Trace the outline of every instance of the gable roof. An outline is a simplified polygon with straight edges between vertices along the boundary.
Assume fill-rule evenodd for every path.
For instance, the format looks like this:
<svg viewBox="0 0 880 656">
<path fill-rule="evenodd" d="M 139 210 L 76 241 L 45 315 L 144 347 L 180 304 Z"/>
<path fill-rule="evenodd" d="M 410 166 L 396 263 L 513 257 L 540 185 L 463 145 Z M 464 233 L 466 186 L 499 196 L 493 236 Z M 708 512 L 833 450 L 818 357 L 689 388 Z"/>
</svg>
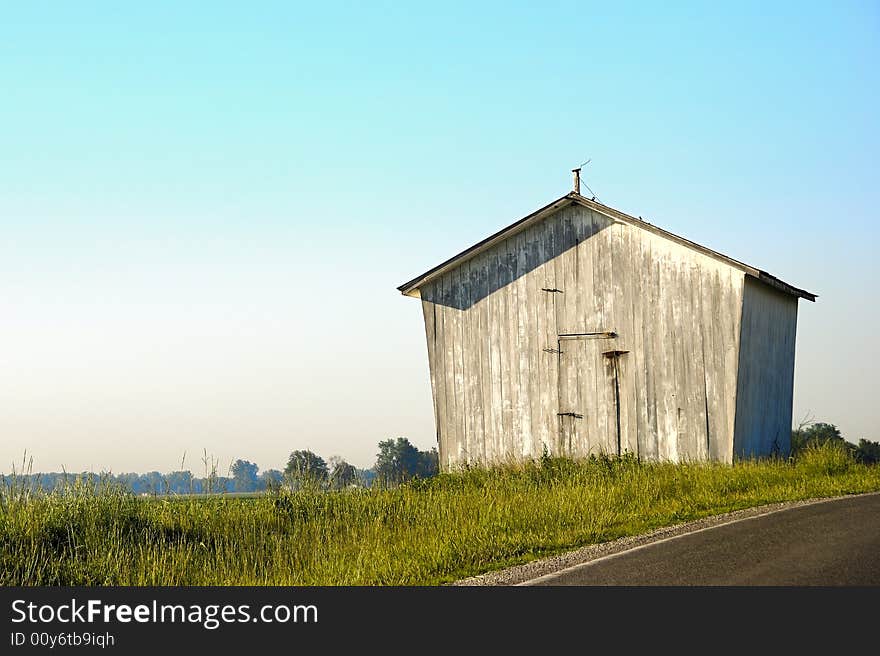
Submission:
<svg viewBox="0 0 880 656">
<path fill-rule="evenodd" d="M 817 295 L 789 284 L 768 273 L 662 229 L 638 218 L 633 217 L 594 200 L 588 199 L 574 192 L 571 192 L 508 226 L 397 288 L 404 295 L 416 296 L 419 288 L 429 282 L 502 241 L 526 229 L 566 206 L 577 204 L 602 214 L 619 222 L 646 230 L 725 263 L 783 292 L 815 302 Z"/>
</svg>

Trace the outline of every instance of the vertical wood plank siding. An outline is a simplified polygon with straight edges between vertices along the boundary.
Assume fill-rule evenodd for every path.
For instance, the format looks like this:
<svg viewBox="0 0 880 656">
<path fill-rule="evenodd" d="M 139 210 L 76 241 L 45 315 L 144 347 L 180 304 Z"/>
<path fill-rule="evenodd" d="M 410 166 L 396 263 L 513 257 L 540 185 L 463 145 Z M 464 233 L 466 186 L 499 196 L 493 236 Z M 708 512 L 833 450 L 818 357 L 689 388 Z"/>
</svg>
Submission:
<svg viewBox="0 0 880 656">
<path fill-rule="evenodd" d="M 751 279 L 746 279 L 742 310 L 742 334 L 739 353 L 739 369 L 734 442 L 735 457 L 744 458 L 775 453 L 786 456 L 790 453 L 790 444 L 797 308 L 797 299 Z"/>
<path fill-rule="evenodd" d="M 441 465 L 448 469 L 467 462 L 487 464 L 540 456 L 542 452 L 565 453 L 576 456 L 617 449 L 617 424 L 613 361 L 602 352 L 618 351 L 620 449 L 647 459 L 731 461 L 736 454 L 765 452 L 776 435 L 790 427 L 792 372 L 797 301 L 745 276 L 743 271 L 679 243 L 573 203 L 499 243 L 421 287 Z M 572 359 L 566 360 L 566 339 L 559 335 L 613 331 L 617 336 L 589 343 L 570 341 Z M 586 419 L 556 414 L 581 410 L 590 410 Z M 744 344 L 740 345 L 740 317 L 744 317 Z M 737 388 L 737 365 L 745 368 Z M 745 403 L 737 407 L 737 392 Z"/>
</svg>

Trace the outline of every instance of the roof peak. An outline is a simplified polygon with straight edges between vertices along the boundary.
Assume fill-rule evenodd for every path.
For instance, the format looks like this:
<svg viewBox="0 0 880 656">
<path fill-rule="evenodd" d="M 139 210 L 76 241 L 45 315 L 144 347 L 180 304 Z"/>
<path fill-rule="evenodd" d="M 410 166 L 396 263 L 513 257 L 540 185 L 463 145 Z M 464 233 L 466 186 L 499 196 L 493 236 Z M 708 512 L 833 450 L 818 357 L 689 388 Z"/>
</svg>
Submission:
<svg viewBox="0 0 880 656">
<path fill-rule="evenodd" d="M 791 285 L 768 273 L 658 227 L 648 222 L 615 209 L 598 201 L 593 197 L 588 199 L 576 191 L 572 191 L 504 228 L 410 281 L 397 288 L 403 295 L 414 295 L 420 287 L 484 251 L 550 216 L 570 204 L 577 203 L 619 222 L 641 228 L 730 265 L 763 282 L 786 293 L 815 302 L 817 295 Z"/>
</svg>

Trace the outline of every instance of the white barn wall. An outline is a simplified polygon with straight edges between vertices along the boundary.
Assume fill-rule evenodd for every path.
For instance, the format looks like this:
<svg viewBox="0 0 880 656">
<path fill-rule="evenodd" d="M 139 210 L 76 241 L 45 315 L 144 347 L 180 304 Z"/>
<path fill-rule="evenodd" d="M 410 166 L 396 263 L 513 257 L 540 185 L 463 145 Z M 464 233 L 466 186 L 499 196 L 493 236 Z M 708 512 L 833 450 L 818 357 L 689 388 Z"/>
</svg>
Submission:
<svg viewBox="0 0 880 656">
<path fill-rule="evenodd" d="M 745 274 L 733 266 L 652 232 L 616 220 L 590 208 L 573 203 L 421 286 L 441 465 L 446 469 L 465 462 L 489 463 L 540 456 L 543 451 L 580 456 L 617 446 L 608 436 L 613 424 L 613 368 L 601 350 L 629 351 L 619 358 L 621 447 L 646 459 L 712 459 L 730 462 L 733 458 L 737 363 L 740 356 L 739 327 Z M 573 366 L 557 337 L 560 333 L 617 332 L 606 348 L 590 344 L 594 356 Z M 557 416 L 561 405 L 594 394 L 594 407 L 586 420 Z M 569 357 L 588 357 L 570 349 Z"/>
<path fill-rule="evenodd" d="M 742 336 L 740 346 L 734 448 L 735 458 L 745 458 L 775 453 L 786 457 L 790 451 L 795 345 L 797 317 L 797 299 L 752 279 L 746 278 L 742 310 Z"/>
</svg>

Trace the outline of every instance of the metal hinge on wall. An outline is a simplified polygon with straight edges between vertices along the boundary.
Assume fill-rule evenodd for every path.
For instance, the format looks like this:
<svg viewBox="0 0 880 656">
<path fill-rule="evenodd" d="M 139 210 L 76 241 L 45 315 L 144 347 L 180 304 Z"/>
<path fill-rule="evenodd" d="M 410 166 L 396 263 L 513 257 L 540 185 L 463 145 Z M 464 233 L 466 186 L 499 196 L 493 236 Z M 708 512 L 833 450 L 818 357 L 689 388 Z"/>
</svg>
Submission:
<svg viewBox="0 0 880 656">
<path fill-rule="evenodd" d="M 552 354 L 556 354 L 563 353 L 559 350 L 554 348 L 544 348 L 543 351 L 544 352 Z"/>
<path fill-rule="evenodd" d="M 541 290 L 546 292 L 555 293 L 563 293 L 563 290 L 556 288 L 542 288 Z"/>
<path fill-rule="evenodd" d="M 583 415 L 581 414 L 576 413 L 572 412 L 560 412 L 556 414 L 559 416 L 569 416 L 575 418 L 579 418 L 577 419 L 583 418 Z"/>
</svg>

